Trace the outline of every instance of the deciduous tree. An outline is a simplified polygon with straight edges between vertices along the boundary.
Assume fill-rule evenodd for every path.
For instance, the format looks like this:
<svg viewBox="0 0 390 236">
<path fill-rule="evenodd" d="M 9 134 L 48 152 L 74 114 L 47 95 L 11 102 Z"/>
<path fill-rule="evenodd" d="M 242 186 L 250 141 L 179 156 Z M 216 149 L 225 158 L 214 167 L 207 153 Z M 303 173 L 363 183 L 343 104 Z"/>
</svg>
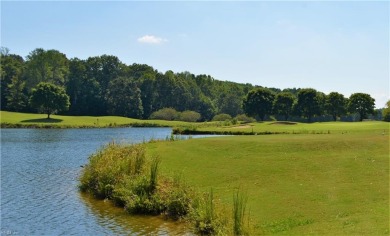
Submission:
<svg viewBox="0 0 390 236">
<path fill-rule="evenodd" d="M 293 111 L 293 107 L 296 99 L 295 98 L 293 94 L 289 92 L 284 92 L 277 94 L 273 103 L 273 110 L 274 114 L 279 115 L 283 115 L 285 120 L 288 120 L 289 117 Z"/>
<path fill-rule="evenodd" d="M 314 115 L 320 115 L 323 109 L 322 105 L 323 103 L 323 94 L 316 91 L 315 89 L 308 88 L 306 89 L 301 89 L 298 93 L 298 99 L 297 103 L 296 108 L 297 113 L 304 116 L 308 118 L 308 122 L 311 122 Z"/>
<path fill-rule="evenodd" d="M 68 110 L 70 105 L 69 98 L 65 91 L 62 87 L 49 83 L 42 82 L 37 85 L 37 87 L 33 89 L 31 94 L 30 103 L 40 111 L 48 115 L 47 118 L 50 119 L 50 115 L 55 113 L 58 111 L 63 111 Z"/>
<path fill-rule="evenodd" d="M 259 88 L 253 90 L 249 92 L 243 102 L 243 109 L 247 115 L 255 117 L 256 116 L 257 116 L 263 121 L 265 118 L 265 116 L 272 113 L 272 107 L 275 95 L 274 94 L 271 90 L 264 88 Z"/>
<path fill-rule="evenodd" d="M 339 117 L 347 112 L 346 111 L 346 107 L 347 99 L 341 94 L 337 92 L 331 92 L 330 94 L 326 96 L 326 103 L 325 108 L 327 113 L 333 116 L 333 120 L 336 121 L 338 116 Z"/>
<path fill-rule="evenodd" d="M 355 93 L 350 96 L 350 97 L 348 101 L 348 107 L 350 112 L 354 113 L 358 113 L 360 116 L 360 121 L 367 118 L 369 114 L 374 114 L 375 103 L 375 99 L 370 96 L 369 94 L 363 93 Z"/>
</svg>

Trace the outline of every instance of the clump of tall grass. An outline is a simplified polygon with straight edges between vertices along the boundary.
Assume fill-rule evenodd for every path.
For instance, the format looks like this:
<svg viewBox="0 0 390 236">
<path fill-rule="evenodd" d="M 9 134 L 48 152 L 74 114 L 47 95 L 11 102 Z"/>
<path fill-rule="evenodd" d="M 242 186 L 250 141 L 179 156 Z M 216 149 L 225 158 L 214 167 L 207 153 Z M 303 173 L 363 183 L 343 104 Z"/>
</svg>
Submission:
<svg viewBox="0 0 390 236">
<path fill-rule="evenodd" d="M 233 234 L 236 235 L 249 235 L 250 218 L 246 208 L 247 202 L 247 195 L 239 190 L 233 194 Z M 245 225 L 245 221 L 247 221 L 249 225 Z"/>
<path fill-rule="evenodd" d="M 219 205 L 217 207 L 216 201 L 214 197 L 213 189 L 211 188 L 209 193 L 204 195 L 203 197 L 198 197 L 194 203 L 193 208 L 194 206 L 191 217 L 193 222 L 194 222 L 195 232 L 204 235 L 228 235 L 228 225 L 229 221 L 223 207 Z"/>
<path fill-rule="evenodd" d="M 123 207 L 130 213 L 143 214 L 163 214 L 170 218 L 177 219 L 187 215 L 189 211 L 193 196 L 192 190 L 177 180 L 161 176 L 159 176 L 159 171 L 160 159 L 157 157 L 146 157 L 144 145 L 121 145 L 113 142 L 105 146 L 95 154 L 91 155 L 89 159 L 89 163 L 83 169 L 80 179 L 80 190 L 91 193 L 98 198 L 110 199 L 117 205 Z"/>
<path fill-rule="evenodd" d="M 80 180 L 80 189 L 91 193 L 99 198 L 112 198 L 112 192 L 115 186 L 124 181 L 125 177 L 129 177 L 134 178 L 144 172 L 146 163 L 145 154 L 145 149 L 140 145 L 122 145 L 112 142 L 105 146 L 96 153 L 89 157 L 89 164 L 84 167 Z"/>
</svg>

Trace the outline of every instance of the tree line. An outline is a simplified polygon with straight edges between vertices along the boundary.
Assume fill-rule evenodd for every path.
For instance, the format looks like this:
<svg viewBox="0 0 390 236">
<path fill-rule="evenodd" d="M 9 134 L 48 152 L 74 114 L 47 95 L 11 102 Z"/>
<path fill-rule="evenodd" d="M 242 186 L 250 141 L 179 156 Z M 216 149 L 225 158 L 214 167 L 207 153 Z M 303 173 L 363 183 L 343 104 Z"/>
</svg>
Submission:
<svg viewBox="0 0 390 236">
<path fill-rule="evenodd" d="M 227 114 L 233 117 L 244 114 L 254 117 L 260 120 L 269 119 L 271 115 L 278 119 L 289 120 L 298 120 L 304 118 L 310 121 L 322 120 L 322 121 L 340 118 L 352 120 L 370 118 L 380 119 L 381 114 L 374 112 L 374 99 L 368 94 L 359 93 L 346 99 L 342 94 L 334 92 L 327 95 L 313 89 L 291 89 L 265 88 L 248 84 L 217 80 L 209 75 L 195 75 L 189 72 L 176 73 L 170 70 L 163 73 L 146 64 L 136 64 L 128 65 L 120 61 L 118 57 L 111 55 L 105 55 L 90 57 L 85 60 L 74 58 L 68 59 L 66 55 L 56 50 L 46 50 L 39 48 L 32 51 L 25 59 L 19 55 L 10 54 L 8 48 L 2 48 L 0 73 L 1 79 L 1 110 L 25 112 L 46 112 L 42 106 L 38 106 L 36 97 L 39 90 L 54 89 L 49 86 L 60 87 L 55 91 L 67 94 L 70 103 L 60 100 L 67 109 L 62 109 L 58 106 L 54 108 L 48 113 L 58 111 L 65 115 L 90 115 L 94 116 L 113 115 L 144 119 L 150 118 L 153 114 L 165 108 L 171 108 L 188 116 L 190 111 L 198 113 L 200 121 L 208 121 L 218 114 Z M 361 107 L 363 102 L 368 102 L 364 109 L 354 107 L 354 105 Z M 367 101 L 361 97 L 369 97 Z"/>
</svg>

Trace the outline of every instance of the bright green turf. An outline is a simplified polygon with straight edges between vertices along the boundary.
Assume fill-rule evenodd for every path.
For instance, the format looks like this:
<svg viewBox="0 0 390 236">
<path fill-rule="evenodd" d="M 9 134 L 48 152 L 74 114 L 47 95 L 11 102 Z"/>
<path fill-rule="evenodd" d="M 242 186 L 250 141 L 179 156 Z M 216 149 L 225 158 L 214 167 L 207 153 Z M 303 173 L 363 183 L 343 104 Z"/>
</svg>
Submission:
<svg viewBox="0 0 390 236">
<path fill-rule="evenodd" d="M 267 122 L 246 124 L 242 125 L 230 126 L 223 126 L 215 127 L 217 126 L 201 127 L 197 130 L 204 131 L 235 131 L 251 133 L 252 132 L 256 133 L 269 132 L 275 132 L 298 133 L 302 134 L 321 133 L 328 133 L 328 132 L 332 134 L 336 133 L 340 134 L 341 133 L 351 132 L 355 133 L 368 132 L 372 132 L 381 133 L 389 129 L 390 122 L 374 121 L 367 122 L 332 122 L 310 123 L 296 123 L 292 125 L 281 124 L 277 122 Z"/>
<path fill-rule="evenodd" d="M 1 122 L 4 123 L 16 124 L 29 125 L 34 124 L 58 126 L 85 127 L 83 126 L 98 126 L 102 127 L 109 126 L 113 126 L 128 125 L 136 123 L 141 124 L 146 124 L 162 126 L 167 126 L 171 127 L 176 126 L 183 126 L 196 125 L 196 123 L 190 123 L 178 121 L 147 120 L 142 120 L 123 117 L 113 116 L 102 116 L 98 117 L 90 116 L 68 116 L 52 115 L 50 120 L 46 119 L 48 115 L 43 114 L 19 113 L 15 112 L 0 111 Z"/>
<path fill-rule="evenodd" d="M 251 210 L 251 216 L 256 226 L 256 234 L 264 233 L 269 234 L 273 233 L 293 235 L 311 234 L 316 235 L 324 234 L 331 235 L 389 235 L 389 138 L 387 125 L 386 134 L 370 131 L 341 134 L 332 134 L 314 135 L 310 134 L 294 135 L 237 136 L 199 139 L 171 142 L 160 142 L 147 144 L 149 153 L 159 155 L 162 159 L 162 170 L 169 173 L 180 171 L 189 183 L 207 191 L 213 186 L 216 195 L 230 206 L 234 189 L 240 187 L 248 193 L 249 199 L 248 206 Z M 316 124 L 316 129 L 321 128 L 320 124 Z M 363 123 L 360 127 L 367 129 Z"/>
</svg>

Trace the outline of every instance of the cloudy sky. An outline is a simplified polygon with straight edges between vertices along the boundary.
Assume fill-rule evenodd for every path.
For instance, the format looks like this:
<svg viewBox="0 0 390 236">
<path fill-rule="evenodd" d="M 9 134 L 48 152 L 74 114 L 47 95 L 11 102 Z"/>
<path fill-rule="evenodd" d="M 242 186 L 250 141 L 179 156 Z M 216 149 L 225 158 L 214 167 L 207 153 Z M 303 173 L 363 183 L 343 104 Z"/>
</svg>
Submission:
<svg viewBox="0 0 390 236">
<path fill-rule="evenodd" d="M 52 1 L 30 2 L 1 1 L 1 45 L 9 48 L 10 52 L 25 57 L 35 48 L 56 49 L 66 54 L 68 58 L 77 57 L 81 59 L 106 54 L 118 56 L 121 61 L 127 64 L 138 63 L 145 63 L 162 72 L 169 70 L 176 72 L 188 71 L 195 74 L 208 74 L 219 80 L 225 80 L 277 88 L 313 88 L 326 93 L 337 91 L 348 97 L 351 93 L 362 92 L 371 94 L 376 100 L 377 107 L 383 107 L 389 96 L 389 2 L 355 2 L 345 1 L 319 2 L 315 1 L 299 2 L 270 2 L 262 1 L 252 2 L 227 1 L 207 2 L 183 2 L 75 1 L 56 2 Z"/>
</svg>

